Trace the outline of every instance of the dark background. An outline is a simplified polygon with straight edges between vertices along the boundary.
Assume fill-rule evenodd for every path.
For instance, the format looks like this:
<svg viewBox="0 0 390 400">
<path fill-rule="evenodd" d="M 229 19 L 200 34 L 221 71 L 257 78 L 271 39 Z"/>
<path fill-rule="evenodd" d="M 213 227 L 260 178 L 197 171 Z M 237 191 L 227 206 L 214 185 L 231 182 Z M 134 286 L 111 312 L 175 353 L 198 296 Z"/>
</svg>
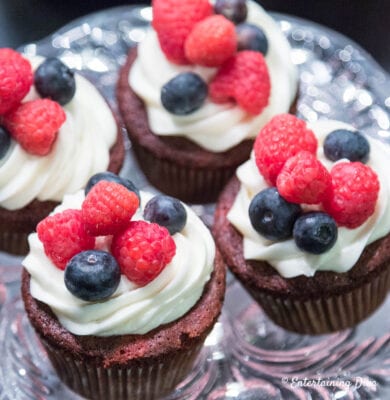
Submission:
<svg viewBox="0 0 390 400">
<path fill-rule="evenodd" d="M 305 18 L 327 26 L 348 36 L 359 44 L 365 49 L 390 73 L 390 0 L 258 0 L 267 10 L 280 12 Z M 100 0 L 0 0 L 0 47 L 17 47 L 23 44 L 41 39 L 76 18 L 98 10 L 119 5 L 134 4 L 150 4 L 146 1 Z"/>
</svg>

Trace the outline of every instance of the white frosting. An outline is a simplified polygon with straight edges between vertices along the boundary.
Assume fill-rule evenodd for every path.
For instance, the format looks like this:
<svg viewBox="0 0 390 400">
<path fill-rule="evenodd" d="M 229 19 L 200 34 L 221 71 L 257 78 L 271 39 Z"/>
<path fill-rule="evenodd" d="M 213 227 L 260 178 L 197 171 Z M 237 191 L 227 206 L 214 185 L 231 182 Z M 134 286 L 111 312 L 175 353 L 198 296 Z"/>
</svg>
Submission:
<svg viewBox="0 0 390 400">
<path fill-rule="evenodd" d="M 49 200 L 60 201 L 65 193 L 72 193 L 84 186 L 90 176 L 98 172 L 105 171 L 109 163 L 109 150 L 115 142 L 117 134 L 117 125 L 110 109 L 106 102 L 95 87 L 88 80 L 75 73 L 76 85 L 76 92 L 74 97 L 68 104 L 63 107 L 66 113 L 66 120 L 60 129 L 56 140 L 50 153 L 45 156 L 38 156 L 27 153 L 17 142 L 13 141 L 9 150 L 4 158 L 0 162 L 0 206 L 10 210 L 20 209 L 35 199 L 42 201 Z M 33 87 L 24 100 L 25 101 L 39 98 Z M 29 58 L 34 69 L 41 63 L 42 57 Z"/>
<path fill-rule="evenodd" d="M 288 112 L 297 92 L 297 71 L 291 60 L 289 44 L 275 21 L 256 3 L 248 0 L 248 15 L 247 22 L 258 25 L 264 30 L 269 42 L 268 52 L 266 56 L 271 82 L 271 93 L 268 106 L 257 116 L 252 116 L 241 108 L 230 103 L 222 104 L 215 104 L 209 100 L 198 110 L 186 116 L 176 116 L 165 110 L 161 103 L 160 94 L 163 85 L 178 74 L 185 71 L 193 71 L 202 76 L 205 81 L 209 82 L 216 72 L 215 68 L 176 65 L 168 61 L 160 48 L 156 33 L 152 30 L 148 31 L 145 38 L 138 46 L 138 56 L 131 69 L 129 76 L 129 84 L 146 105 L 150 127 L 153 132 L 162 136 L 178 135 L 186 137 L 205 149 L 215 152 L 222 152 L 233 147 L 245 139 L 255 137 L 263 125 L 273 116 L 280 113 Z"/>
<path fill-rule="evenodd" d="M 187 223 L 182 231 L 173 235 L 176 246 L 176 253 L 172 260 L 152 282 L 143 287 L 138 287 L 122 275 L 119 287 L 109 300 L 94 303 L 81 300 L 72 295 L 66 288 L 64 281 L 64 272 L 54 266 L 45 254 L 42 244 L 35 233 L 29 236 L 30 252 L 22 263 L 31 275 L 30 289 L 33 297 L 49 305 L 63 326 L 72 333 L 79 335 L 93 335 L 104 336 L 126 334 L 143 334 L 163 324 L 176 320 L 186 313 L 200 298 L 206 283 L 209 279 L 213 266 L 215 254 L 215 245 L 208 229 L 190 208 L 186 207 L 187 215 Z M 62 204 L 53 211 L 58 212 L 69 208 L 80 209 L 84 196 L 80 190 L 77 194 L 65 196 Z M 142 204 L 146 203 L 153 195 L 141 192 Z M 142 212 L 140 208 L 132 220 L 142 220 Z"/>
<path fill-rule="evenodd" d="M 237 176 L 241 183 L 241 188 L 231 209 L 228 214 L 228 219 L 238 230 L 243 236 L 244 258 L 250 260 L 265 260 L 275 268 L 283 277 L 290 278 L 300 275 L 313 276 L 316 271 L 324 271 L 345 272 L 352 268 L 367 245 L 389 233 L 390 229 L 390 175 L 388 171 L 388 162 L 390 155 L 388 147 L 373 139 L 367 137 L 370 144 L 370 155 L 367 164 L 377 173 L 380 183 L 380 190 L 375 212 L 368 220 L 356 229 L 350 229 L 343 227 L 338 227 L 338 238 L 335 245 L 328 251 L 320 255 L 309 254 L 298 249 L 293 239 L 276 242 L 272 242 L 264 238 L 253 229 L 249 219 L 248 210 L 251 199 L 260 191 L 268 186 L 258 170 L 252 153 L 251 158 L 237 169 Z M 351 126 L 337 121 L 320 121 L 307 126 L 316 134 L 318 141 L 318 149 L 317 156 L 328 169 L 334 164 L 324 157 L 322 144 L 327 134 L 337 129 L 344 129 L 354 130 Z"/>
</svg>

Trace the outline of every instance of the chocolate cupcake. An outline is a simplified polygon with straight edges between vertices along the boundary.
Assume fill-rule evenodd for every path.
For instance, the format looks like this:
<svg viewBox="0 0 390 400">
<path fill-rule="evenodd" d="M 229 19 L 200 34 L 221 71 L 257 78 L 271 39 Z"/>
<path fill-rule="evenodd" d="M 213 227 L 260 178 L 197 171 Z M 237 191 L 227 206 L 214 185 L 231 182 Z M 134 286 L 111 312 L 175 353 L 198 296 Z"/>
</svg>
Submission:
<svg viewBox="0 0 390 400">
<path fill-rule="evenodd" d="M 227 264 L 243 285 L 274 322 L 286 329 L 303 334 L 321 334 L 352 327 L 366 318 L 377 309 L 386 297 L 390 286 L 389 255 L 390 238 L 389 179 L 385 171 L 388 155 L 387 147 L 372 138 L 366 139 L 351 126 L 337 121 L 321 121 L 305 126 L 300 125 L 301 133 L 295 136 L 297 126 L 293 120 L 286 124 L 295 127 L 288 132 L 298 146 L 276 147 L 272 149 L 273 161 L 267 157 L 268 135 L 277 130 L 283 116 L 274 118 L 259 135 L 251 159 L 240 167 L 221 195 L 217 205 L 213 230 L 216 241 Z M 302 139 L 304 129 L 311 139 Z M 289 154 L 282 154 L 293 147 Z"/>
<path fill-rule="evenodd" d="M 256 3 L 249 1 L 245 4 L 246 15 L 238 21 L 230 21 L 223 16 L 223 10 L 214 9 L 208 1 L 194 2 L 180 1 L 175 9 L 175 14 L 166 16 L 158 1 L 152 3 L 154 14 L 153 25 L 137 48 L 131 49 L 127 60 L 120 73 L 117 90 L 118 104 L 136 156 L 142 170 L 153 186 L 168 194 L 190 202 L 213 202 L 224 185 L 233 174 L 238 165 L 248 159 L 253 140 L 259 130 L 273 115 L 283 112 L 294 112 L 297 99 L 297 72 L 290 59 L 290 47 L 275 21 Z M 170 22 L 166 20 L 184 19 L 181 13 L 182 7 L 197 7 L 198 21 L 184 21 L 186 35 L 175 40 L 177 33 L 173 26 L 168 36 L 164 34 Z M 223 42 L 219 43 L 213 32 L 215 25 L 224 30 Z M 206 42 L 215 46 L 203 52 L 196 49 L 204 47 Z M 227 80 L 233 82 L 231 88 L 224 87 Z M 252 33 L 256 46 L 248 38 Z M 169 42 L 171 37 L 175 42 L 172 49 Z"/>
<path fill-rule="evenodd" d="M 32 57 L 22 56 L 13 50 L 4 49 L 0 51 L 13 54 L 17 61 L 6 69 L 9 79 L 25 80 L 24 91 L 10 110 L 3 110 L 0 119 L 0 127 L 2 154 L 0 162 L 0 217 L 2 221 L 0 229 L 0 251 L 21 255 L 27 252 L 27 237 L 35 228 L 38 222 L 50 213 L 66 193 L 72 193 L 84 187 L 90 176 L 98 172 L 109 170 L 116 173 L 120 171 L 124 157 L 124 149 L 122 133 L 109 106 L 94 86 L 87 80 L 78 74 L 73 72 L 58 59 L 44 59 L 38 56 Z M 14 83 L 13 92 L 3 96 L 0 102 L 11 103 L 21 88 Z M 23 71 L 17 66 L 22 62 L 27 66 Z M 12 76 L 14 70 L 19 71 L 20 77 Z"/>
<path fill-rule="evenodd" d="M 155 196 L 141 191 L 141 208 L 136 195 L 116 183 L 103 181 L 94 185 L 86 197 L 80 192 L 71 196 L 65 196 L 63 204 L 49 217 L 38 226 L 37 232 L 29 236 L 30 252 L 23 263 L 22 295 L 28 317 L 42 342 L 59 377 L 75 392 L 88 398 L 99 399 L 150 399 L 166 395 L 190 372 L 208 334 L 219 316 L 224 296 L 225 282 L 225 265 L 215 247 L 210 233 L 197 216 L 179 201 L 166 196 Z M 77 239 L 63 231 L 65 225 L 60 223 L 70 216 L 79 229 Z M 126 212 L 117 214 L 113 206 L 109 212 L 105 205 L 121 202 L 125 198 Z M 62 248 L 84 248 L 68 261 L 70 255 L 59 257 Z M 96 269 L 83 276 L 82 269 L 87 267 L 92 257 L 98 260 L 94 265 Z M 96 222 L 104 207 L 110 218 Z M 99 273 L 101 277 L 92 285 L 87 284 Z M 58 231 L 56 235 L 50 235 L 49 226 Z M 170 218 L 164 218 L 164 226 L 160 225 L 162 213 Z M 103 270 L 110 270 L 109 277 L 105 279 Z M 89 237 L 92 233 L 96 235 L 91 243 Z"/>
</svg>

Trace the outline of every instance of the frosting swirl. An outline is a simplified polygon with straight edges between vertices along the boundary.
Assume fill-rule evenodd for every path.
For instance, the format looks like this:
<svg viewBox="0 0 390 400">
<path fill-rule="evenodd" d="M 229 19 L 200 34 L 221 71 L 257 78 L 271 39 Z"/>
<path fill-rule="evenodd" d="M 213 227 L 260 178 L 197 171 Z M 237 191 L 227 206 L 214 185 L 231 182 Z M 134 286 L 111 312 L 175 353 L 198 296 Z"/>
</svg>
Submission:
<svg viewBox="0 0 390 400">
<path fill-rule="evenodd" d="M 0 162 L 0 206 L 10 210 L 20 209 L 35 199 L 42 201 L 50 200 L 60 201 L 65 193 L 71 193 L 83 187 L 90 176 L 98 172 L 106 170 L 109 163 L 109 150 L 115 142 L 117 135 L 117 125 L 110 109 L 106 102 L 95 87 L 88 80 L 75 73 L 76 85 L 76 92 L 74 97 L 64 108 L 66 115 L 66 121 L 59 130 L 57 138 L 51 151 L 47 156 L 37 156 L 27 153 L 18 143 L 13 140 L 10 148 L 5 156 Z M 41 57 L 28 58 L 35 70 L 42 61 Z M 23 101 L 31 100 L 39 97 L 33 87 Z"/>
<path fill-rule="evenodd" d="M 55 267 L 45 254 L 42 244 L 35 232 L 29 236 L 30 252 L 22 263 L 31 275 L 30 289 L 32 296 L 50 306 L 62 325 L 71 332 L 78 335 L 92 335 L 105 336 L 125 334 L 143 334 L 163 324 L 176 320 L 186 313 L 200 298 L 213 268 L 215 248 L 210 232 L 192 210 L 186 206 L 187 222 L 182 231 L 173 235 L 176 246 L 176 254 L 172 260 L 156 278 L 144 287 L 138 287 L 123 275 L 116 291 L 108 300 L 94 303 L 84 301 L 77 298 L 68 291 L 64 283 L 64 271 Z M 55 209 L 54 213 L 70 208 L 80 209 L 85 195 L 80 191 L 72 195 L 66 195 L 62 204 Z M 141 191 L 142 204 L 146 204 L 152 195 Z M 142 220 L 142 212 L 140 208 L 131 220 Z"/>
<path fill-rule="evenodd" d="M 258 170 L 254 158 L 253 151 L 250 159 L 238 168 L 237 176 L 241 183 L 241 187 L 233 205 L 227 216 L 229 220 L 243 236 L 244 258 L 250 260 L 264 260 L 273 266 L 283 277 L 288 278 L 304 275 L 309 277 L 314 275 L 316 271 L 332 271 L 341 273 L 350 270 L 358 259 L 366 246 L 389 233 L 390 229 L 390 177 L 387 171 L 387 166 L 390 155 L 388 148 L 376 140 L 367 137 L 370 144 L 370 156 L 367 164 L 377 173 L 380 183 L 380 190 L 375 212 L 367 221 L 357 228 L 353 229 L 338 227 L 338 238 L 335 245 L 328 251 L 320 255 L 308 254 L 298 249 L 293 239 L 277 242 L 268 241 L 254 230 L 249 219 L 248 211 L 251 200 L 257 193 L 268 186 Z M 352 126 L 336 121 L 319 121 L 308 126 L 315 134 L 318 140 L 318 146 L 317 157 L 329 170 L 334 163 L 325 158 L 322 146 L 326 136 L 331 132 L 337 129 L 355 130 Z"/>
<path fill-rule="evenodd" d="M 191 140 L 203 148 L 215 152 L 222 152 L 231 148 L 246 139 L 255 137 L 260 129 L 274 115 L 288 111 L 296 95 L 297 89 L 297 71 L 290 58 L 290 48 L 286 39 L 275 21 L 257 4 L 252 1 L 248 1 L 248 17 L 246 22 L 260 26 L 264 30 L 269 42 L 269 48 L 265 58 L 268 66 L 271 82 L 271 93 L 268 106 L 258 115 L 252 116 L 239 107 L 232 104 L 217 104 L 207 100 L 200 109 L 186 116 L 177 116 L 169 113 L 162 105 L 160 99 L 160 94 L 162 86 L 179 73 L 187 71 L 198 73 L 208 83 L 216 73 L 216 69 L 197 66 L 179 66 L 168 61 L 160 48 L 156 33 L 152 30 L 148 31 L 145 38 L 138 46 L 138 56 L 130 71 L 129 78 L 129 84 L 138 96 L 143 99 L 147 109 L 149 124 L 155 134 L 163 136 L 183 136 Z"/>
</svg>

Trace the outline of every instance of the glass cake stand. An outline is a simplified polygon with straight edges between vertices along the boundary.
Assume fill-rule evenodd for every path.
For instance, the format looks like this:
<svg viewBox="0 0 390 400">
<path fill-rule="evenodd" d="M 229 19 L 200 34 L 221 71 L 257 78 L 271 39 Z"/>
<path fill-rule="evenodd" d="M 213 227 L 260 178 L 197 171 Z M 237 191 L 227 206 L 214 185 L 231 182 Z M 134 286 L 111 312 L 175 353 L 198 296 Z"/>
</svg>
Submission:
<svg viewBox="0 0 390 400">
<path fill-rule="evenodd" d="M 193 399 L 221 400 L 226 399 L 251 400 L 302 399 L 390 399 L 390 297 L 374 315 L 353 329 L 322 336 L 306 336 L 290 333 L 274 325 L 251 299 L 232 276 L 228 275 L 227 295 L 222 315 L 208 339 L 193 371 L 166 400 Z M 348 122 L 366 133 L 386 142 L 390 142 L 390 96 L 389 77 L 365 51 L 342 35 L 311 22 L 278 14 L 274 14 L 293 49 L 293 61 L 299 67 L 300 79 L 299 115 L 309 121 L 325 118 L 333 118 Z M 42 41 L 24 46 L 21 50 L 27 53 L 61 57 L 69 65 L 93 81 L 106 97 L 113 109 L 117 110 L 114 94 L 118 70 L 125 60 L 128 49 L 142 40 L 151 19 L 151 8 L 142 6 L 125 6 L 106 10 L 78 19 Z M 20 297 L 21 258 L 0 254 L 0 321 L 0 399 L 14 400 L 41 399 L 81 399 L 62 384 L 56 376 L 25 315 Z M 152 190 L 131 155 L 131 144 L 127 142 L 128 154 L 122 174 L 130 177 L 141 188 Z M 209 226 L 212 222 L 213 204 L 205 206 L 192 206 Z"/>
</svg>

